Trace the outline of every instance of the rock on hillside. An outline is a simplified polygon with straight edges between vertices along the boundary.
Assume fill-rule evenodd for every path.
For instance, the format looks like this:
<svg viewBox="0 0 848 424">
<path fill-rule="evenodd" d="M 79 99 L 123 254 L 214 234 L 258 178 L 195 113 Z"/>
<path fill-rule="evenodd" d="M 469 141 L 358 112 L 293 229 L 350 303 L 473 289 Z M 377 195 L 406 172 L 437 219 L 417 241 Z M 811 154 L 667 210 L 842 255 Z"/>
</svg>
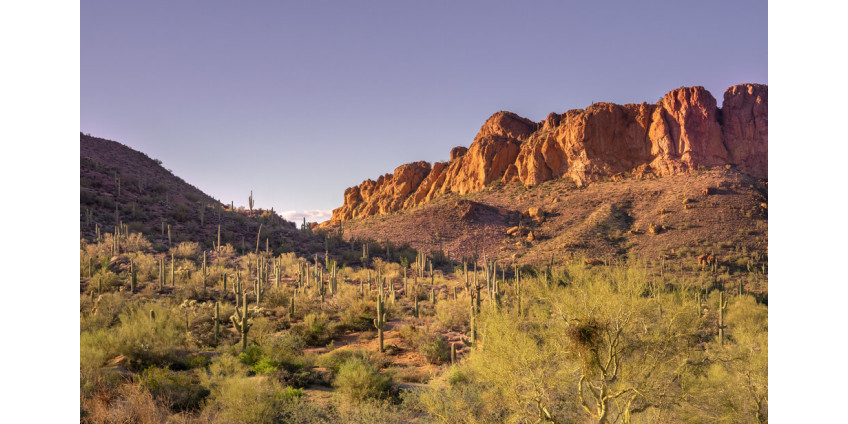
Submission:
<svg viewBox="0 0 848 424">
<path fill-rule="evenodd" d="M 685 87 L 670 91 L 656 104 L 626 104 L 596 103 L 584 110 L 571 110 L 561 114 L 552 113 L 539 124 L 509 112 L 497 112 L 485 122 L 469 148 L 457 147 L 451 150 L 449 162 L 417 162 L 404 165 L 374 181 L 368 180 L 345 191 L 344 205 L 334 210 L 329 224 L 404 210 L 428 202 L 445 193 L 467 194 L 479 191 L 493 182 L 520 182 L 526 186 L 533 186 L 549 180 L 568 177 L 580 187 L 607 178 L 663 176 L 687 173 L 700 167 L 713 167 L 729 164 L 756 178 L 767 178 L 768 130 L 768 86 L 759 84 L 742 84 L 727 88 L 722 109 L 717 108 L 717 101 L 704 87 Z"/>
</svg>

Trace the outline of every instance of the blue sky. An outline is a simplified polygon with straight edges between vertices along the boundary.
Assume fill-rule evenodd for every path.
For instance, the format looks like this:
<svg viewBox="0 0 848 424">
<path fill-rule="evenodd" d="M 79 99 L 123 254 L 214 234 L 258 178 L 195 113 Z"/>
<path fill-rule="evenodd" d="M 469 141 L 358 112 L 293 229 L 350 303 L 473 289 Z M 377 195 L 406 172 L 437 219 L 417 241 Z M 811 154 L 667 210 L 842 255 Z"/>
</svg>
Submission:
<svg viewBox="0 0 848 424">
<path fill-rule="evenodd" d="M 726 87 L 743 82 L 768 83 L 767 2 L 580 2 L 451 2 L 443 1 L 421 2 L 233 2 L 229 1 L 121 2 L 95 0 L 80 2 L 80 131 L 115 140 L 158 159 L 182 178 L 225 203 L 246 204 L 251 189 L 259 207 L 291 212 L 285 216 L 299 221 L 298 213 L 309 211 L 310 219 L 325 219 L 326 211 L 341 205 L 345 188 L 386 173 L 405 162 L 446 160 L 452 146 L 469 145 L 485 119 L 498 110 L 509 110 L 538 122 L 549 113 L 587 106 L 593 101 L 654 102 L 669 90 L 682 86 L 703 85 L 720 101 Z"/>
</svg>

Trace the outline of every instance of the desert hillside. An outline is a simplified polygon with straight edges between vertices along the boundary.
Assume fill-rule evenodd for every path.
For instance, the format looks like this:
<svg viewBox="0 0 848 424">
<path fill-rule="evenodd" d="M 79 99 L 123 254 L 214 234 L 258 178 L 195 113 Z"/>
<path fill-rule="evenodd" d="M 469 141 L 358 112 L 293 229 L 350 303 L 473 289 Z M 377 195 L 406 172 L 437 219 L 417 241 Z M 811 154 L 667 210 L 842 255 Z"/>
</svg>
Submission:
<svg viewBox="0 0 848 424">
<path fill-rule="evenodd" d="M 127 231 L 145 234 L 159 251 L 183 241 L 197 242 L 210 249 L 218 242 L 220 224 L 220 243 L 244 250 L 255 250 L 258 236 L 261 250 L 267 246 L 273 253 L 296 252 L 303 255 L 324 250 L 324 242 L 309 231 L 302 231 L 294 223 L 288 222 L 272 211 L 246 208 L 238 205 L 225 205 L 209 196 L 163 167 L 161 162 L 118 142 L 80 134 L 80 214 L 82 235 L 93 238 L 99 233 L 113 232 L 117 222 L 124 225 Z M 251 194 L 248 189 L 245 193 L 245 204 Z"/>
</svg>

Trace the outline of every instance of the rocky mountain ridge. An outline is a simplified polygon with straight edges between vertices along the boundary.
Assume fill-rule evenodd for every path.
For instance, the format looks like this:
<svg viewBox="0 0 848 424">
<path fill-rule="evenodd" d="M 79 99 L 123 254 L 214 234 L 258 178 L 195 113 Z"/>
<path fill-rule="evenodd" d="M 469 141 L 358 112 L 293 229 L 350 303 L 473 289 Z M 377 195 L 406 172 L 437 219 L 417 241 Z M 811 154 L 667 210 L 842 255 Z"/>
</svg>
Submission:
<svg viewBox="0 0 848 424">
<path fill-rule="evenodd" d="M 519 182 L 526 186 L 533 186 L 553 179 L 570 178 L 578 187 L 606 179 L 640 178 L 684 174 L 697 169 L 729 165 L 755 178 L 767 178 L 768 134 L 768 86 L 760 84 L 739 84 L 725 90 L 723 107 L 719 109 L 715 98 L 703 87 L 684 87 L 670 91 L 656 104 L 628 104 L 596 103 L 585 109 L 570 110 L 562 114 L 552 113 L 539 124 L 510 112 L 497 112 L 486 121 L 469 147 L 455 147 L 450 151 L 450 161 L 431 163 L 421 161 L 401 165 L 393 172 L 344 190 L 344 205 L 334 210 L 329 225 L 348 220 L 386 214 L 418 206 L 446 193 L 468 194 L 479 191 L 493 183 Z"/>
</svg>

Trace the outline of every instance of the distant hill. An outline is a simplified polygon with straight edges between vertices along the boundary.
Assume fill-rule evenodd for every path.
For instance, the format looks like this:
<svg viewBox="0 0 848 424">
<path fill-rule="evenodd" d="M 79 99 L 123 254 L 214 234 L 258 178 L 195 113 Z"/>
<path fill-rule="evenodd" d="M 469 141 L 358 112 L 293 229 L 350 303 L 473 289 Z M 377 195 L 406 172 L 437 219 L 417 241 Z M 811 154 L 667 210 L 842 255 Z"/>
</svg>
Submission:
<svg viewBox="0 0 848 424">
<path fill-rule="evenodd" d="M 115 141 L 80 134 L 80 209 L 81 231 L 86 237 L 94 237 L 96 225 L 104 232 L 113 232 L 117 221 L 123 222 L 131 231 L 142 232 L 160 251 L 168 246 L 167 225 L 171 227 L 171 244 L 183 241 L 195 241 L 210 249 L 217 240 L 218 226 L 221 225 L 221 243 L 255 251 L 259 227 L 261 223 L 260 248 L 265 249 L 267 239 L 268 247 L 278 253 L 292 251 L 305 255 L 324 250 L 324 242 L 310 231 L 301 231 L 294 223 L 286 221 L 272 211 L 257 209 L 251 211 L 224 205 L 161 166 L 161 162 Z"/>
</svg>

